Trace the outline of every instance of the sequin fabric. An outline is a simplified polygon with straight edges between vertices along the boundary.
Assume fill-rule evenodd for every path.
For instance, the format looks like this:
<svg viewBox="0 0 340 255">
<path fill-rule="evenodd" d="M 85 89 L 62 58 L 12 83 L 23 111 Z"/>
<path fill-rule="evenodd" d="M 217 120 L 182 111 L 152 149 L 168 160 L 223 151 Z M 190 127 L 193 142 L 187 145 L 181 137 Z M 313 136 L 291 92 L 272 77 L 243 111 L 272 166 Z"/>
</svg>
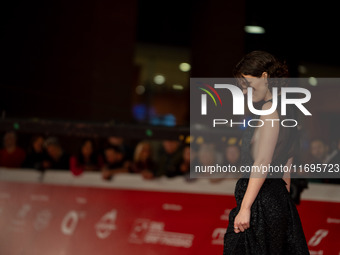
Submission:
<svg viewBox="0 0 340 255">
<path fill-rule="evenodd" d="M 308 248 L 299 215 L 296 207 L 286 187 L 286 183 L 282 178 L 283 172 L 272 178 L 267 178 L 263 184 L 251 208 L 250 227 L 243 232 L 234 233 L 234 221 L 239 211 L 249 180 L 249 175 L 245 174 L 237 181 L 234 192 L 236 202 L 237 206 L 230 211 L 229 218 L 229 223 L 224 238 L 224 244 L 223 255 L 282 255 L 299 255 L 310 254 Z M 251 140 L 254 132 L 254 128 L 248 128 L 243 135 L 241 153 L 242 153 L 241 162 L 242 165 L 253 165 L 254 162 L 251 156 Z M 286 146 L 285 139 L 288 143 L 294 129 L 290 130 L 289 133 L 283 133 L 280 128 L 279 138 L 278 142 L 283 150 L 276 150 L 277 154 L 272 164 L 278 164 L 287 162 L 288 158 L 288 147 Z"/>
</svg>

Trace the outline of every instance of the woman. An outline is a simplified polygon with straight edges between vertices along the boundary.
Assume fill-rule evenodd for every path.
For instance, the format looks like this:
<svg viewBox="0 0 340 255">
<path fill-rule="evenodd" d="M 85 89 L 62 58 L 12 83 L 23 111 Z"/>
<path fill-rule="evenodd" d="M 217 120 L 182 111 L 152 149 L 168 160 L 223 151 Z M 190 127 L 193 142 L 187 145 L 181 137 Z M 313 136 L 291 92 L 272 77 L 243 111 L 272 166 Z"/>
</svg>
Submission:
<svg viewBox="0 0 340 255">
<path fill-rule="evenodd" d="M 262 172 L 255 177 L 255 173 L 246 173 L 237 181 L 235 189 L 235 197 L 237 206 L 230 211 L 228 228 L 224 237 L 224 255 L 233 254 L 258 254 L 262 255 L 269 254 L 309 254 L 306 241 L 297 209 L 289 194 L 290 186 L 290 174 L 281 172 L 270 173 Z M 254 116 L 254 119 L 263 119 L 264 125 L 256 128 L 248 127 L 242 139 L 241 158 L 241 166 L 259 166 L 291 165 L 296 148 L 297 128 L 281 127 L 279 121 L 264 121 L 266 119 L 280 119 L 280 96 L 278 96 L 278 108 L 272 114 L 260 116 Z M 270 54 L 262 51 L 254 51 L 245 56 L 236 66 L 234 73 L 245 95 L 249 86 L 252 88 L 252 101 L 259 104 L 262 110 L 269 110 L 272 105 L 272 87 L 281 87 L 286 79 L 272 79 L 288 77 L 287 67 Z M 284 119 L 296 119 L 294 107 L 287 106 L 287 114 Z"/>
<path fill-rule="evenodd" d="M 43 170 L 43 163 L 47 158 L 47 154 L 45 150 L 44 149 L 44 137 L 40 135 L 37 135 L 32 138 L 31 145 L 28 151 L 28 153 L 24 162 L 23 165 L 24 168 L 30 168 L 34 169 Z"/>
<path fill-rule="evenodd" d="M 150 143 L 146 141 L 143 141 L 138 143 L 135 149 L 134 154 L 134 160 L 132 165 L 131 166 L 130 172 L 135 173 L 141 173 L 144 179 L 151 179 L 155 176 L 153 174 L 155 166 L 155 163 L 152 158 L 152 148 Z"/>
<path fill-rule="evenodd" d="M 124 152 L 124 151 L 121 146 L 114 145 L 110 144 L 112 145 L 108 145 L 104 151 L 104 159 L 105 163 L 101 170 L 103 179 L 106 180 L 111 180 L 114 175 L 122 173 L 126 173 L 128 172 L 130 167 L 130 163 L 126 158 Z"/>
<path fill-rule="evenodd" d="M 72 173 L 76 176 L 80 175 L 85 171 L 99 171 L 103 165 L 103 161 L 102 157 L 95 152 L 95 146 L 93 140 L 89 139 L 84 139 L 80 147 L 78 155 L 72 156 L 70 159 L 70 169 Z"/>
</svg>

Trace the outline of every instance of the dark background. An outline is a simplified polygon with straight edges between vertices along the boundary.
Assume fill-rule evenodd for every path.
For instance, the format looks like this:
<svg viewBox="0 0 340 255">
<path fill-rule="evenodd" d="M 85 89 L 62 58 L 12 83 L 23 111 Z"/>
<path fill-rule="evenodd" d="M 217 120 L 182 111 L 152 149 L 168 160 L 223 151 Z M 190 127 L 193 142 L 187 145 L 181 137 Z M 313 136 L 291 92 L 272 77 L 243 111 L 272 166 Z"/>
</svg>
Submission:
<svg viewBox="0 0 340 255">
<path fill-rule="evenodd" d="M 144 67 L 136 63 L 136 47 L 141 44 L 146 45 L 185 49 L 190 55 L 191 70 L 187 77 L 226 77 L 231 76 L 232 69 L 244 54 L 253 50 L 266 50 L 287 61 L 292 77 L 338 77 L 339 65 L 338 33 L 339 23 L 336 6 L 330 1 L 315 2 L 293 1 L 276 2 L 272 1 L 242 1 L 192 0 L 184 1 L 172 0 L 126 1 L 92 0 L 78 1 L 7 1 L 2 3 L 0 9 L 0 105 L 2 118 L 39 119 L 127 123 L 140 123 L 133 117 L 133 106 L 141 102 L 153 107 L 162 114 L 173 114 L 176 118 L 176 125 L 187 125 L 189 120 L 188 89 L 189 79 L 180 93 L 165 89 L 157 91 L 152 89 L 150 84 L 146 84 L 147 92 L 142 96 L 135 96 L 135 89 L 140 83 L 140 75 Z M 325 123 L 330 126 L 339 125 L 338 120 L 334 123 L 334 116 L 339 116 L 339 106 L 337 102 L 333 102 L 317 114 L 314 121 L 318 122 L 317 115 L 329 115 Z M 330 94 L 339 93 L 339 87 L 325 87 L 310 88 L 321 97 L 313 101 L 311 107 L 317 111 L 321 100 L 327 100 Z M 257 35 L 244 33 L 244 25 L 259 25 L 265 28 L 266 33 Z M 299 72 L 299 65 L 307 66 L 308 74 Z M 310 131 L 316 135 L 322 127 L 316 127 Z"/>
</svg>

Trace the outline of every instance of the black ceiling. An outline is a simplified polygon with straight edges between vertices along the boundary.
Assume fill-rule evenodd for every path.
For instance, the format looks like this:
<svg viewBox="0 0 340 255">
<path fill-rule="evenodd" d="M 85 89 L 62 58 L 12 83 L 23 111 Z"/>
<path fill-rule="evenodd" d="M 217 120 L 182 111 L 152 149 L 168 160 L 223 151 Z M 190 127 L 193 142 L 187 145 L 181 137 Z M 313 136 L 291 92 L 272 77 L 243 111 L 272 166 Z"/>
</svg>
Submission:
<svg viewBox="0 0 340 255">
<path fill-rule="evenodd" d="M 338 60 L 340 56 L 339 45 L 339 34 L 340 22 L 334 2 L 328 1 L 310 1 L 306 2 L 300 1 L 262 1 L 246 0 L 246 24 L 255 24 L 263 26 L 266 30 L 266 34 L 262 35 L 246 35 L 246 52 L 257 49 L 267 50 L 279 56 L 294 62 L 305 61 L 326 64 L 338 65 Z M 153 0 L 144 1 L 140 0 L 138 6 L 137 40 L 141 42 L 146 42 L 190 47 L 191 41 L 191 37 L 192 17 L 198 4 L 204 4 L 204 0 L 192 1 L 164 0 L 161 1 Z"/>
</svg>

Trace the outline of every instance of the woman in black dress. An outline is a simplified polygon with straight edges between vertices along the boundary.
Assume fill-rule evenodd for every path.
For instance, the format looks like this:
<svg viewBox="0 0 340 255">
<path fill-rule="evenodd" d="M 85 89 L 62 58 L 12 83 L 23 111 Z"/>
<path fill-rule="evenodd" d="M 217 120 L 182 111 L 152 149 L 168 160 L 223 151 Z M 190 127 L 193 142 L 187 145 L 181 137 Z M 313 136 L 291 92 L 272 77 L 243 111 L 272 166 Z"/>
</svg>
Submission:
<svg viewBox="0 0 340 255">
<path fill-rule="evenodd" d="M 253 254 L 265 255 L 280 254 L 294 255 L 301 254 L 309 254 L 308 248 L 298 212 L 289 193 L 290 185 L 290 174 L 281 172 L 265 173 L 255 177 L 253 173 L 243 173 L 241 178 L 237 181 L 235 189 L 235 197 L 237 206 L 231 210 L 229 217 L 229 224 L 224 239 L 224 255 L 233 254 L 240 254 L 244 255 Z M 278 95 L 278 107 L 272 114 L 259 116 L 254 115 L 253 119 L 263 119 L 265 125 L 256 128 L 248 127 L 243 136 L 241 152 L 241 166 L 248 166 L 280 166 L 291 165 L 297 146 L 297 127 L 281 127 L 279 121 L 265 121 L 265 119 L 296 119 L 296 109 L 287 104 L 287 112 L 285 116 L 281 116 L 281 101 Z M 248 86 L 252 87 L 252 102 L 260 104 L 258 109 L 267 110 L 272 107 L 272 87 L 278 87 L 278 94 L 280 94 L 280 87 L 285 79 L 274 79 L 288 76 L 287 67 L 270 54 L 262 51 L 254 51 L 245 56 L 236 66 L 234 74 L 246 95 Z"/>
</svg>

